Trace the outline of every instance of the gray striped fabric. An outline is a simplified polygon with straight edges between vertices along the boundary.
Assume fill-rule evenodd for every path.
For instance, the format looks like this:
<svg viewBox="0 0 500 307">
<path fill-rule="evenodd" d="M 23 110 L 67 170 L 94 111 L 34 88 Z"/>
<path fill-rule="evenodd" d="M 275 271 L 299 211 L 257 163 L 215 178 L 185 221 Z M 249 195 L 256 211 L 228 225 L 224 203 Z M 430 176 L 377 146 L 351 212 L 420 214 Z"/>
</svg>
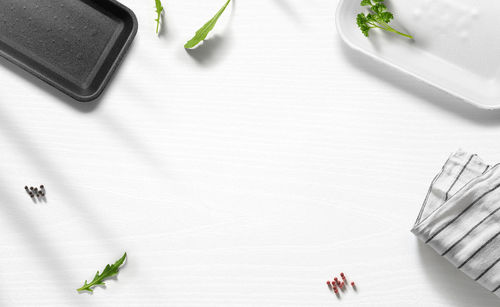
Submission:
<svg viewBox="0 0 500 307">
<path fill-rule="evenodd" d="M 463 272 L 489 290 L 500 296 L 500 165 L 491 167 L 483 162 L 478 156 L 461 151 L 458 151 L 450 156 L 440 172 L 433 180 L 412 231 L 415 235 L 435 250 Z"/>
</svg>

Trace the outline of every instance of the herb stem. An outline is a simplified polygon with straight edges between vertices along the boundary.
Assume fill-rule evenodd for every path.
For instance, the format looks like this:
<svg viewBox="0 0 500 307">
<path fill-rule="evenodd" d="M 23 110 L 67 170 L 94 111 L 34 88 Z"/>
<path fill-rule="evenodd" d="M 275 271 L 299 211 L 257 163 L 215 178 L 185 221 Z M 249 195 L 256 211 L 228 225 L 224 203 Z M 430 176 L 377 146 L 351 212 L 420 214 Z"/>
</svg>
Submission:
<svg viewBox="0 0 500 307">
<path fill-rule="evenodd" d="M 413 39 L 413 36 L 412 36 L 408 34 L 403 33 L 397 30 L 396 30 L 386 23 L 382 21 L 379 21 L 379 23 L 386 27 L 386 31 L 387 30 L 394 33 L 401 35 L 408 38 Z"/>
</svg>

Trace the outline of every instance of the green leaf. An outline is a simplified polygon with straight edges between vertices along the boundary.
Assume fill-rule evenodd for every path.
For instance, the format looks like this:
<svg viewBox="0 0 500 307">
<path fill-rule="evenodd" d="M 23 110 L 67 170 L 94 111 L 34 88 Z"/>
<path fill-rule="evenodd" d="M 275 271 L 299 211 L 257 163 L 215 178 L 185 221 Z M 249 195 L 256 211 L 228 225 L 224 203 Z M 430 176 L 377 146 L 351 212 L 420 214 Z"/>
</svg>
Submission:
<svg viewBox="0 0 500 307">
<path fill-rule="evenodd" d="M 93 288 L 98 285 L 105 285 L 104 280 L 118 274 L 120 266 L 123 264 L 127 256 L 127 255 L 126 251 L 123 256 L 119 259 L 112 265 L 108 264 L 102 272 L 100 275 L 98 270 L 92 281 L 93 282 L 88 283 L 85 279 L 84 285 L 80 288 L 77 289 L 77 291 L 86 291 L 93 292 Z"/>
<path fill-rule="evenodd" d="M 225 10 L 231 1 L 232 0 L 227 0 L 227 1 L 223 7 L 215 14 L 215 16 L 202 26 L 196 33 L 192 39 L 187 42 L 184 46 L 184 48 L 188 49 L 193 48 L 206 38 L 210 31 L 213 29 L 219 18 Z"/>
<path fill-rule="evenodd" d="M 389 12 L 383 12 L 378 15 L 378 20 L 382 21 L 386 23 L 389 23 L 393 18 L 393 14 Z"/>
<path fill-rule="evenodd" d="M 364 13 L 359 13 L 357 16 L 357 25 L 359 26 L 366 23 L 367 19 Z"/>
<path fill-rule="evenodd" d="M 160 0 L 155 0 L 156 9 L 157 17 L 155 20 L 157 24 L 156 29 L 156 34 L 160 33 L 159 32 L 160 21 L 161 19 L 162 13 L 164 9 Z"/>
<path fill-rule="evenodd" d="M 367 24 L 368 20 L 364 13 L 359 13 L 357 16 L 357 24 L 358 26 L 361 30 L 364 35 L 368 37 L 368 35 L 370 28 Z"/>
<path fill-rule="evenodd" d="M 382 3 L 378 3 L 374 5 L 371 8 L 371 10 L 377 14 L 379 14 L 387 10 L 386 6 Z"/>
<path fill-rule="evenodd" d="M 363 6 L 370 6 L 372 5 L 371 0 L 362 0 L 360 5 Z"/>
</svg>

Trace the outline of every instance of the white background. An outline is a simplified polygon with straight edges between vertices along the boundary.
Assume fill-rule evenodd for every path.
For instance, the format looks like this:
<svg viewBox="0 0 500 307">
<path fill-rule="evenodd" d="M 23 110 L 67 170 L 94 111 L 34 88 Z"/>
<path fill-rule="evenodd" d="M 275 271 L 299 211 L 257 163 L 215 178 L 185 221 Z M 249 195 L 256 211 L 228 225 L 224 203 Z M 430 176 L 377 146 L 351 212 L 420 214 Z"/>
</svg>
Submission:
<svg viewBox="0 0 500 307">
<path fill-rule="evenodd" d="M 343 45 L 335 29 L 334 17 L 337 1 L 302 0 L 234 0 L 216 27 L 213 38 L 191 53 L 183 49 L 184 42 L 224 4 L 221 0 L 165 0 L 166 20 L 161 37 L 155 37 L 154 1 L 123 0 L 139 18 L 139 32 L 126 59 L 102 98 L 95 104 L 79 104 L 1 59 L 0 74 L 0 306 L 436 306 L 498 306 L 500 301 L 417 241 L 410 231 L 429 184 L 451 152 L 460 148 L 478 153 L 488 162 L 500 162 L 500 112 L 477 110 L 456 99 L 356 53 Z M 106 264 L 117 260 L 125 250 L 130 258 L 116 280 L 108 281 L 106 290 L 98 287 L 92 296 L 74 291 Z M 348 291 L 340 300 L 327 290 L 325 281 L 342 271 L 359 285 L 359 292 Z M 34 204 L 23 190 L 24 185 L 46 185 L 48 202 Z"/>
</svg>

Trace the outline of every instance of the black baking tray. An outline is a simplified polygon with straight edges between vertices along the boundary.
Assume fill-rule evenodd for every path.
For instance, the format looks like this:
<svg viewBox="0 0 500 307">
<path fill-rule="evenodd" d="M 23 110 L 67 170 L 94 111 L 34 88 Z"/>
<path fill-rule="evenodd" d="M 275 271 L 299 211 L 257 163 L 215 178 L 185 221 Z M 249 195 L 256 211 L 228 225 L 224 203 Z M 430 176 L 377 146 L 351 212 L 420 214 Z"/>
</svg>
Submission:
<svg viewBox="0 0 500 307">
<path fill-rule="evenodd" d="M 101 94 L 113 73 L 121 61 L 137 32 L 137 19 L 131 10 L 114 0 L 0 0 L 0 55 L 44 81 L 79 101 L 92 101 Z"/>
</svg>

